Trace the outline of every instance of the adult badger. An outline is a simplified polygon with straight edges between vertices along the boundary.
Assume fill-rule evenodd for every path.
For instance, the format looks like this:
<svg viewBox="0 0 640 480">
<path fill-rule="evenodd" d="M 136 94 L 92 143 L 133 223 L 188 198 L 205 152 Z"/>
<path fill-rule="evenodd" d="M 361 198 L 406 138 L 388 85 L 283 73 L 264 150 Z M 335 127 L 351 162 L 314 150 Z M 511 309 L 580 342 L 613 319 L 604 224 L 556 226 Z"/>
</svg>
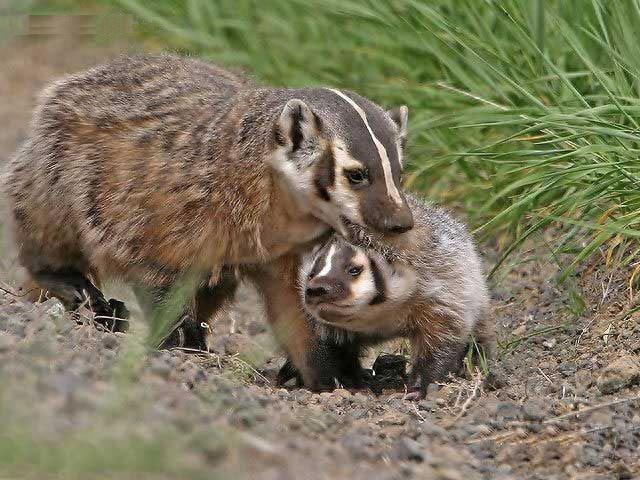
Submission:
<svg viewBox="0 0 640 480">
<path fill-rule="evenodd" d="M 71 310 L 87 300 L 99 318 L 123 315 L 123 305 L 113 299 L 107 302 L 99 288 L 100 280 L 118 278 L 148 293 L 153 305 L 161 303 L 169 290 L 187 274 L 203 279 L 187 312 L 194 325 L 209 317 L 233 289 L 233 282 L 222 266 L 247 268 L 247 274 L 262 280 L 291 268 L 292 253 L 314 242 L 331 228 L 346 235 L 351 224 L 390 235 L 412 229 L 413 217 L 400 190 L 401 144 L 406 127 L 406 107 L 387 112 L 370 101 L 353 93 L 324 88 L 291 89 L 258 87 L 246 78 L 198 60 L 169 55 L 122 57 L 54 83 L 43 92 L 33 117 L 30 134 L 11 162 L 7 188 L 20 260 L 36 286 L 61 300 Z M 288 353 L 313 387 L 315 370 L 304 357 L 307 328 L 292 304 L 291 310 L 271 317 Z M 268 301 L 272 284 L 261 288 Z M 121 322 L 106 321 L 109 327 L 122 328 Z"/>
</svg>

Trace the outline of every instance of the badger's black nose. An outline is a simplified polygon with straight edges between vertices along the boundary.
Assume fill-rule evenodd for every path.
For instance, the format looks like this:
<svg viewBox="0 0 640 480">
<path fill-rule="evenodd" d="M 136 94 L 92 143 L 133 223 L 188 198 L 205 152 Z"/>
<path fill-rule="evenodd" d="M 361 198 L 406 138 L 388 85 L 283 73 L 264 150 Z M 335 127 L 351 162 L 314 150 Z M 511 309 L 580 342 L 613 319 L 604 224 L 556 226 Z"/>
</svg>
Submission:
<svg viewBox="0 0 640 480">
<path fill-rule="evenodd" d="M 317 287 L 310 287 L 306 288 L 305 292 L 306 296 L 312 298 L 316 298 L 324 296 L 328 294 L 329 293 L 329 289 L 327 287 L 323 286 L 319 286 Z"/>
<path fill-rule="evenodd" d="M 363 210 L 363 218 L 365 225 L 383 234 L 400 234 L 406 232 L 414 227 L 414 220 L 412 212 L 405 199 L 398 203 L 392 202 L 385 198 L 379 199 L 373 200 L 369 206 Z"/>
<path fill-rule="evenodd" d="M 305 301 L 310 304 L 314 304 L 340 301 L 346 298 L 348 294 L 348 291 L 344 283 L 339 279 L 332 277 L 320 276 L 322 277 L 316 277 L 308 282 L 305 291 Z"/>
</svg>

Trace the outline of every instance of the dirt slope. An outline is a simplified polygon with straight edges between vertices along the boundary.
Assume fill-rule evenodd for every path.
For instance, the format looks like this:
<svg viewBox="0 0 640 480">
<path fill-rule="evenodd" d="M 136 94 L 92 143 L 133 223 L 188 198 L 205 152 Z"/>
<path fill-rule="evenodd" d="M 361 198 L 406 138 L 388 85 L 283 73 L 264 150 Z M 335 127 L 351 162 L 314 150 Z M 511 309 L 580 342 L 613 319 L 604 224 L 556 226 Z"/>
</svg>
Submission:
<svg viewBox="0 0 640 480">
<path fill-rule="evenodd" d="M 242 289 L 236 308 L 223 317 L 216 331 L 215 354 L 191 355 L 181 352 L 159 352 L 145 359 L 138 342 L 142 335 L 118 336 L 75 324 L 54 299 L 37 306 L 0 291 L 0 419 L 13 447 L 0 441 L 0 471 L 27 473 L 35 479 L 50 471 L 51 478 L 100 477 L 91 473 L 102 472 L 116 478 L 133 478 L 136 472 L 146 472 L 144 478 L 209 478 L 213 474 L 265 479 L 324 478 L 382 479 L 405 478 L 479 479 L 484 478 L 581 479 L 634 478 L 640 474 L 640 315 L 620 315 L 630 303 L 626 272 L 613 275 L 593 264 L 560 291 L 554 285 L 555 266 L 531 261 L 514 268 L 494 289 L 494 309 L 503 355 L 493 366 L 494 378 L 490 386 L 479 377 L 457 379 L 432 391 L 420 402 L 404 400 L 404 392 L 387 392 L 377 397 L 367 392 L 339 391 L 317 395 L 304 390 L 274 388 L 271 382 L 282 360 L 266 330 L 258 300 L 250 289 Z M 102 60 L 120 48 L 29 40 L 0 51 L 0 159 L 4 162 L 24 133 L 37 92 L 50 78 Z M 8 281 L 14 276 L 5 257 L 3 279 Z M 145 326 L 140 322 L 133 329 L 141 333 Z M 75 458 L 93 458 L 91 465 Z M 494 251 L 485 247 L 490 262 Z"/>
</svg>

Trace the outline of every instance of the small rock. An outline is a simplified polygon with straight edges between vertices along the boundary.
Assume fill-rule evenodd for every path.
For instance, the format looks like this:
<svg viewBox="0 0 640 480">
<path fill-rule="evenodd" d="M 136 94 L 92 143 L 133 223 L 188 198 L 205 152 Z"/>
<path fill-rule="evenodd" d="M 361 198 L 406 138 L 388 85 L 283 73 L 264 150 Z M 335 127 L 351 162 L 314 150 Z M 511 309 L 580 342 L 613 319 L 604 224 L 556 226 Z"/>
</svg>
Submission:
<svg viewBox="0 0 640 480">
<path fill-rule="evenodd" d="M 9 333 L 0 332 L 0 353 L 6 352 L 12 349 L 16 345 L 16 340 L 15 336 Z"/>
<path fill-rule="evenodd" d="M 65 309 L 61 302 L 55 298 L 52 298 L 42 303 L 42 307 L 46 309 L 46 313 L 53 318 L 58 318 L 62 317 L 65 313 Z"/>
<path fill-rule="evenodd" d="M 58 322 L 58 334 L 62 335 L 63 336 L 68 336 L 71 332 L 76 326 L 77 325 L 76 323 L 71 321 L 72 320 L 65 319 L 65 320 Z"/>
<path fill-rule="evenodd" d="M 522 409 L 516 404 L 510 401 L 501 401 L 496 406 L 496 416 L 501 419 L 506 420 L 516 420 L 522 416 Z"/>
<path fill-rule="evenodd" d="M 526 430 L 529 432 L 536 433 L 540 433 L 543 429 L 542 424 L 538 423 L 529 423 L 525 425 Z"/>
<path fill-rule="evenodd" d="M 153 358 L 149 369 L 151 372 L 163 378 L 169 378 L 172 368 L 168 363 L 164 357 L 159 357 L 157 358 Z"/>
<path fill-rule="evenodd" d="M 522 412 L 525 419 L 532 421 L 540 421 L 545 418 L 545 404 L 542 400 L 536 399 L 532 399 L 524 403 L 522 407 Z"/>
<path fill-rule="evenodd" d="M 565 377 L 575 373 L 576 371 L 576 366 L 575 362 L 563 362 L 557 367 L 560 371 Z"/>
<path fill-rule="evenodd" d="M 304 389 L 300 389 L 295 391 L 295 398 L 299 403 L 304 405 L 305 404 L 309 401 L 312 395 L 310 391 Z"/>
<path fill-rule="evenodd" d="M 555 338 L 551 338 L 544 340 L 542 343 L 543 347 L 550 350 L 551 349 L 556 345 L 557 341 Z"/>
<path fill-rule="evenodd" d="M 434 383 L 432 383 L 427 386 L 426 394 L 425 398 L 433 400 L 438 396 L 439 390 L 440 389 L 438 385 Z"/>
<path fill-rule="evenodd" d="M 105 348 L 111 350 L 113 350 L 117 348 L 119 344 L 119 339 L 114 335 L 110 333 L 107 333 L 103 335 L 102 339 L 102 343 Z"/>
<path fill-rule="evenodd" d="M 640 380 L 640 359 L 634 355 L 626 354 L 621 357 L 603 369 L 597 380 L 597 385 L 600 391 L 605 394 L 613 393 L 625 387 L 637 384 Z"/>
<path fill-rule="evenodd" d="M 357 420 L 366 418 L 368 414 L 368 410 L 364 408 L 357 407 L 352 409 L 351 409 L 349 414 L 352 418 Z"/>
<path fill-rule="evenodd" d="M 320 392 L 318 395 L 319 402 L 321 403 L 325 403 L 329 401 L 332 397 L 332 392 Z"/>
<path fill-rule="evenodd" d="M 422 446 L 416 441 L 406 437 L 402 437 L 396 444 L 393 451 L 393 456 L 399 460 L 421 462 L 424 460 L 424 452 Z"/>
<path fill-rule="evenodd" d="M 217 338 L 213 343 L 212 348 L 213 352 L 222 355 L 237 355 L 244 359 L 250 359 L 254 358 L 261 348 L 252 340 L 248 336 L 237 333 L 234 334 L 222 335 Z"/>
<path fill-rule="evenodd" d="M 426 399 L 418 402 L 418 409 L 426 411 L 431 411 L 435 410 L 436 406 L 435 401 Z"/>
<path fill-rule="evenodd" d="M 586 369 L 576 371 L 574 378 L 575 378 L 576 391 L 579 395 L 582 394 L 592 386 L 593 382 L 593 376 L 592 372 Z"/>
<path fill-rule="evenodd" d="M 340 388 L 333 391 L 333 395 L 337 396 L 341 398 L 351 400 L 352 395 L 351 394 L 348 390 L 341 388 Z"/>
<path fill-rule="evenodd" d="M 404 415 L 391 411 L 387 411 L 383 416 L 378 419 L 376 423 L 381 426 L 404 425 L 406 422 L 406 418 Z"/>
<path fill-rule="evenodd" d="M 409 404 L 401 398 L 405 395 L 403 394 L 391 394 L 394 395 L 401 395 L 401 397 L 399 398 L 391 398 L 387 400 L 387 405 L 393 409 L 398 411 L 405 412 L 406 412 L 407 408 L 410 404 Z"/>
<path fill-rule="evenodd" d="M 508 384 L 507 379 L 507 374 L 505 373 L 503 368 L 496 364 L 493 364 L 489 373 L 485 377 L 483 382 L 485 389 L 489 391 L 493 391 L 498 390 L 504 387 Z"/>
<path fill-rule="evenodd" d="M 373 443 L 372 439 L 367 435 L 356 432 L 357 433 L 348 433 L 341 438 L 340 443 L 351 455 L 357 459 L 374 459 L 376 454 L 372 447 Z"/>
<path fill-rule="evenodd" d="M 526 332 L 526 325 L 527 324 L 523 323 L 511 332 L 514 337 L 518 337 L 524 335 Z"/>
<path fill-rule="evenodd" d="M 447 480 L 463 480 L 464 478 L 462 473 L 456 469 L 449 467 L 442 467 L 438 469 L 438 475 L 440 479 Z"/>
<path fill-rule="evenodd" d="M 290 393 L 287 389 L 283 388 L 279 388 L 276 390 L 276 394 L 279 398 L 283 399 L 287 399 L 290 395 Z"/>
<path fill-rule="evenodd" d="M 442 427 L 434 423 L 428 421 L 424 422 L 420 425 L 423 435 L 431 437 L 437 437 L 443 439 L 449 436 L 448 432 Z"/>
<path fill-rule="evenodd" d="M 366 395 L 360 392 L 356 392 L 353 396 L 353 402 L 361 404 L 368 403 L 369 399 L 370 398 Z"/>
<path fill-rule="evenodd" d="M 581 453 L 581 462 L 585 465 L 591 466 L 595 466 L 599 464 L 601 459 L 600 454 L 595 446 L 585 445 Z"/>
</svg>

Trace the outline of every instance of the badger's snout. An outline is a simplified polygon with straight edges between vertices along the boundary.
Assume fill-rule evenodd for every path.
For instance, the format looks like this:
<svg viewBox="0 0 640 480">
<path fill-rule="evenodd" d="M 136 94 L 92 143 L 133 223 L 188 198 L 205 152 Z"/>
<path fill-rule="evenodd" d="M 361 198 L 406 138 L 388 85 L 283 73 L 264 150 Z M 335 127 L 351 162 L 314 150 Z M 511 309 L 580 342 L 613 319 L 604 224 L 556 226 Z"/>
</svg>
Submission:
<svg viewBox="0 0 640 480">
<path fill-rule="evenodd" d="M 336 278 L 325 276 L 314 276 L 316 277 L 309 278 L 305 290 L 305 302 L 309 305 L 313 306 L 322 303 L 331 303 L 343 300 L 347 297 L 348 293 L 346 286 L 343 282 Z"/>
</svg>

